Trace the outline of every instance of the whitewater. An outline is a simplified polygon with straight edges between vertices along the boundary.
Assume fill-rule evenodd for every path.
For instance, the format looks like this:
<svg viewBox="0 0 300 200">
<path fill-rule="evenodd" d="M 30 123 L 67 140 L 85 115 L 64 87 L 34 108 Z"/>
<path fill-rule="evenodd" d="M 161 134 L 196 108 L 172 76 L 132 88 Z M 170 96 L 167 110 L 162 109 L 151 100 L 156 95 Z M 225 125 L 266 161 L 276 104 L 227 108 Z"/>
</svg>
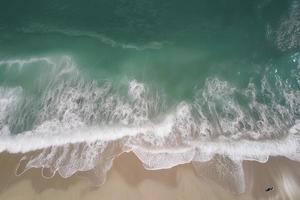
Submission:
<svg viewBox="0 0 300 200">
<path fill-rule="evenodd" d="M 198 87 L 191 101 L 180 101 L 170 105 L 163 90 L 134 79 L 127 79 L 116 84 L 109 80 L 93 80 L 84 74 L 71 56 L 51 57 L 38 57 L 4 60 L 0 60 L 0 70 L 5 76 L 20 77 L 28 74 L 36 76 L 27 87 L 20 84 L 3 84 L 0 88 L 0 152 L 25 153 L 16 172 L 17 176 L 32 168 L 46 168 L 51 170 L 49 178 L 58 173 L 65 178 L 72 176 L 76 172 L 97 169 L 97 184 L 105 183 L 106 173 L 111 169 L 114 159 L 124 152 L 133 152 L 141 161 L 146 169 L 153 170 L 170 168 L 181 164 L 190 163 L 196 168 L 216 157 L 221 156 L 221 160 L 229 171 L 228 175 L 236 190 L 242 193 L 245 189 L 242 161 L 250 160 L 266 163 L 270 156 L 283 156 L 300 162 L 300 89 L 300 56 L 296 53 L 289 58 L 294 65 L 288 76 L 281 77 L 277 69 L 267 70 L 256 80 L 250 78 L 247 87 L 242 88 L 217 77 L 208 77 L 202 87 Z"/>
</svg>

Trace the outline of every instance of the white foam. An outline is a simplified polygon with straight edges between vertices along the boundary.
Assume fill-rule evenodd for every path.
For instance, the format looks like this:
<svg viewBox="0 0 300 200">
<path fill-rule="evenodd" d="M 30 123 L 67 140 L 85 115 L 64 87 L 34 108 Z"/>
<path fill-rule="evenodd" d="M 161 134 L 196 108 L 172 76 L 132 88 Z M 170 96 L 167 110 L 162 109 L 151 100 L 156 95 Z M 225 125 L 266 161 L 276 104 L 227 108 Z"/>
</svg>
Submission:
<svg viewBox="0 0 300 200">
<path fill-rule="evenodd" d="M 289 10 L 289 14 L 286 16 L 282 16 L 280 24 L 273 32 L 270 25 L 268 25 L 266 34 L 268 38 L 272 38 L 271 35 L 274 35 L 274 41 L 276 45 L 280 50 L 285 51 L 291 49 L 299 48 L 300 44 L 300 4 L 298 0 L 294 0 L 293 2 L 292 0 Z"/>
<path fill-rule="evenodd" d="M 140 127 L 120 126 L 112 126 L 90 127 L 85 127 L 70 129 L 62 124 L 56 121 L 46 122 L 37 127 L 33 130 L 24 132 L 19 134 L 15 136 L 10 136 L 2 137 L 0 143 L 1 151 L 5 150 L 11 153 L 24 153 L 53 146 L 62 146 L 68 144 L 73 144 L 85 142 L 106 141 L 112 141 L 120 139 L 127 136 L 131 137 L 135 137 L 139 134 L 151 134 L 157 137 L 162 137 L 167 134 L 171 133 L 172 124 L 167 117 L 161 124 L 153 124 L 145 125 Z"/>
<path fill-rule="evenodd" d="M 14 108 L 16 107 L 19 100 L 22 94 L 22 88 L 20 87 L 12 87 L 14 88 L 8 87 L 0 87 L 0 135 L 9 135 L 10 133 L 9 128 L 7 122 L 8 122 L 10 117 L 11 117 L 10 114 L 14 112 Z"/>
<path fill-rule="evenodd" d="M 47 57 L 32 57 L 34 58 L 24 59 L 18 59 L 8 60 L 4 60 L 0 61 L 0 65 L 5 65 L 10 67 L 15 66 L 24 67 L 22 66 L 27 65 L 39 62 L 45 62 L 51 65 L 55 65 L 55 63 L 51 61 L 51 59 Z"/>
<path fill-rule="evenodd" d="M 40 32 L 51 33 L 57 33 L 69 36 L 76 37 L 85 37 L 92 38 L 112 47 L 116 47 L 126 49 L 131 49 L 139 51 L 151 49 L 152 50 L 160 49 L 164 47 L 166 45 L 170 43 L 166 41 L 153 41 L 143 44 L 140 45 L 131 43 L 126 43 L 119 41 L 117 41 L 103 34 L 91 31 L 82 31 L 65 29 L 52 27 L 45 27 L 41 25 L 37 24 L 34 24 L 29 27 L 23 29 L 24 32 L 28 33 L 37 32 L 42 33 Z"/>
<path fill-rule="evenodd" d="M 3 125 L 0 130 L 0 152 L 5 151 L 12 153 L 23 153 L 40 150 L 41 152 L 30 158 L 23 159 L 25 163 L 24 171 L 32 167 L 51 168 L 50 178 L 57 172 L 63 177 L 69 177 L 77 171 L 83 171 L 90 170 L 99 166 L 99 176 L 104 182 L 106 173 L 110 168 L 115 157 L 126 150 L 134 152 L 148 170 L 163 169 L 190 162 L 208 162 L 217 155 L 226 156 L 237 171 L 237 177 L 243 177 L 242 160 L 255 160 L 261 162 L 266 162 L 270 156 L 285 156 L 294 160 L 300 161 L 300 121 L 296 119 L 300 112 L 299 107 L 300 98 L 299 91 L 290 89 L 288 81 L 282 81 L 278 75 L 275 84 L 266 77 L 262 78 L 260 88 L 250 82 L 246 89 L 238 89 L 228 82 L 213 78 L 207 79 L 203 89 L 198 91 L 193 102 L 181 102 L 165 112 L 161 112 L 161 104 L 146 84 L 133 80 L 128 82 L 128 92 L 124 95 L 112 88 L 112 84 L 108 82 L 102 84 L 83 78 L 70 57 L 65 57 L 58 60 L 47 58 L 36 58 L 27 60 L 1 61 L 7 65 L 26 66 L 38 62 L 43 62 L 55 69 L 48 74 L 50 82 L 38 85 L 41 92 L 40 103 L 36 105 L 21 104 L 29 100 L 21 88 L 0 89 L 0 100 L 1 110 L 0 121 Z M 38 109 L 31 113 L 32 123 L 26 126 L 20 126 L 16 135 L 10 134 L 10 130 L 17 124 L 18 120 L 7 123 L 6 117 L 17 111 L 10 109 L 19 101 L 23 114 L 18 117 L 27 116 L 26 110 L 32 106 Z M 231 177 L 240 192 L 245 189 L 244 182 Z M 241 106 L 236 98 L 236 93 L 248 100 L 246 107 Z M 265 104 L 258 99 L 261 95 L 268 100 L 269 104 Z M 23 109 L 22 105 L 30 106 Z"/>
</svg>

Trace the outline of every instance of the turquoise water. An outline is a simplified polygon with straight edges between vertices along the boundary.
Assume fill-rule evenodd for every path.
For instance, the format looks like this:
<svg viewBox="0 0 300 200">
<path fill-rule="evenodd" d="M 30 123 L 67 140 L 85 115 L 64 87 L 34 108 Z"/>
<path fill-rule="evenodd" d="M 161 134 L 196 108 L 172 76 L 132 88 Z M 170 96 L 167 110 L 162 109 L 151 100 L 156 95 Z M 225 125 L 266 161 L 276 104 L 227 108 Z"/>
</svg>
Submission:
<svg viewBox="0 0 300 200">
<path fill-rule="evenodd" d="M 202 1 L 114 0 L 80 1 L 54 0 L 50 1 L 32 0 L 27 1 L 1 0 L 0 12 L 0 151 L 25 152 L 46 148 L 43 153 L 27 162 L 26 168 L 47 166 L 66 178 L 76 172 L 90 170 L 100 163 L 104 175 L 117 152 L 111 149 L 111 141 L 120 141 L 122 151 L 133 151 L 148 169 L 168 168 L 183 163 L 208 161 L 216 155 L 222 155 L 234 162 L 238 169 L 238 176 L 242 176 L 241 161 L 246 160 L 257 160 L 263 162 L 270 156 L 280 155 L 299 160 L 299 148 L 298 125 L 300 114 L 300 2 L 296 0 L 256 0 L 250 1 L 230 0 Z M 70 144 L 88 143 L 85 147 L 68 148 Z M 239 187 L 242 192 L 244 185 L 237 178 Z M 105 163 L 102 159 L 109 155 L 111 159 Z"/>
<path fill-rule="evenodd" d="M 229 3 L 225 1 L 192 1 L 187 4 L 182 2 L 140 1 L 90 1 L 89 3 L 62 1 L 40 2 L 41 1 L 24 2 L 4 1 L 1 10 L 0 32 L 1 44 L 0 56 L 4 60 L 18 58 L 24 58 L 42 56 L 55 56 L 59 57 L 65 55 L 71 56 L 84 72 L 90 75 L 92 79 L 119 79 L 125 76 L 144 82 L 154 82 L 173 98 L 183 99 L 192 98 L 195 86 L 201 85 L 208 76 L 217 76 L 241 84 L 243 77 L 256 76 L 255 72 L 265 67 L 266 63 L 273 61 L 271 67 L 286 68 L 287 62 L 284 66 L 278 63 L 281 58 L 292 54 L 297 51 L 299 44 L 297 40 L 299 36 L 298 24 L 290 24 L 291 28 L 295 29 L 281 42 L 276 41 L 280 34 L 280 24 L 284 19 L 288 20 L 291 12 L 297 13 L 299 8 L 297 1 L 255 1 L 247 2 L 233 1 Z M 5 78 L 0 82 L 6 82 Z M 293 36 L 294 42 L 290 41 Z"/>
</svg>

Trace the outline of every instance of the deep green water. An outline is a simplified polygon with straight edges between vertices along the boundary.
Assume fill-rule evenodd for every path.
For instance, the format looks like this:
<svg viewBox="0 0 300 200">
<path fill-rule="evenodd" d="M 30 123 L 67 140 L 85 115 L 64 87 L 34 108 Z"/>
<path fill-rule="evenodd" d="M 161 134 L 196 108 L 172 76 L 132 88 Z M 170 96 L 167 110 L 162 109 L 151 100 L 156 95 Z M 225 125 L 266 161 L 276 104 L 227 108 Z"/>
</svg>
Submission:
<svg viewBox="0 0 300 200">
<path fill-rule="evenodd" d="M 101 0 L 84 2 L 80 1 L 63 1 L 59 0 L 49 1 L 32 0 L 28 1 L 10 1 L 2 0 L 0 11 L 0 55 L 2 60 L 43 56 L 56 56 L 69 55 L 76 61 L 82 70 L 89 74 L 92 79 L 104 79 L 121 80 L 124 76 L 143 82 L 155 83 L 173 98 L 182 99 L 188 99 L 192 97 L 194 88 L 204 83 L 205 79 L 210 76 L 217 76 L 239 85 L 247 84 L 249 77 L 254 77 L 263 72 L 267 65 L 271 68 L 277 68 L 282 71 L 289 70 L 291 63 L 288 57 L 299 50 L 299 14 L 294 18 L 295 24 L 289 24 L 294 30 L 281 42 L 276 41 L 280 31 L 287 31 L 279 29 L 284 20 L 288 21 L 291 12 L 299 13 L 299 5 L 297 1 L 264 0 L 244 1 L 234 0 L 228 1 L 222 0 L 210 1 L 206 0 L 185 2 L 181 1 L 153 1 L 135 0 L 131 1 L 117 0 Z M 5 76 L 0 78 L 1 84 L 5 84 L 9 78 Z M 102 37 L 110 41 L 102 42 Z M 130 45 L 140 49 L 126 47 Z M 35 77 L 26 77 L 31 80 Z M 291 41 L 292 36 L 295 41 Z"/>
</svg>

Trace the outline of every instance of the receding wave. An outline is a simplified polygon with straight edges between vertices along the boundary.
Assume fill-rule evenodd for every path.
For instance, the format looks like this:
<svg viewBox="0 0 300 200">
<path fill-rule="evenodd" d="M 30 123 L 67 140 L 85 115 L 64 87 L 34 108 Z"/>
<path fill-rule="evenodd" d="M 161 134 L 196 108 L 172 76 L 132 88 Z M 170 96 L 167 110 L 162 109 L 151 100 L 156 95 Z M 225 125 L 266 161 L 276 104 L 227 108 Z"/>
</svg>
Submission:
<svg viewBox="0 0 300 200">
<path fill-rule="evenodd" d="M 14 84 L 8 84 L 0 87 L 0 152 L 7 151 L 11 153 L 31 153 L 21 159 L 19 167 L 15 173 L 19 175 L 31 168 L 49 168 L 48 177 L 52 177 L 57 173 L 66 178 L 71 176 L 78 171 L 86 171 L 94 169 L 97 174 L 97 184 L 105 182 L 106 172 L 111 168 L 114 158 L 124 152 L 133 152 L 141 161 L 146 169 L 153 170 L 170 168 L 180 164 L 192 162 L 197 171 L 202 174 L 201 164 L 220 156 L 218 163 L 226 167 L 227 175 L 235 190 L 241 192 L 245 190 L 244 175 L 241 161 L 248 160 L 255 160 L 261 162 L 266 162 L 269 156 L 285 156 L 294 160 L 300 161 L 300 119 L 300 71 L 296 66 L 285 79 L 276 70 L 262 74 L 259 80 L 249 79 L 248 87 L 240 88 L 225 80 L 215 77 L 208 77 L 201 89 L 196 90 L 192 101 L 181 101 L 174 105 L 168 105 L 161 89 L 135 80 L 128 81 L 125 85 L 116 87 L 112 82 L 92 80 L 82 73 L 70 57 L 65 56 L 60 59 L 48 57 L 0 61 L 0 68 L 3 72 L 17 77 L 23 75 L 27 70 L 35 72 L 36 79 L 32 80 L 32 84 L 27 88 Z M 300 63 L 300 56 L 296 54 L 291 57 L 292 62 Z M 122 88 L 127 88 L 127 92 L 123 92 Z"/>
</svg>

